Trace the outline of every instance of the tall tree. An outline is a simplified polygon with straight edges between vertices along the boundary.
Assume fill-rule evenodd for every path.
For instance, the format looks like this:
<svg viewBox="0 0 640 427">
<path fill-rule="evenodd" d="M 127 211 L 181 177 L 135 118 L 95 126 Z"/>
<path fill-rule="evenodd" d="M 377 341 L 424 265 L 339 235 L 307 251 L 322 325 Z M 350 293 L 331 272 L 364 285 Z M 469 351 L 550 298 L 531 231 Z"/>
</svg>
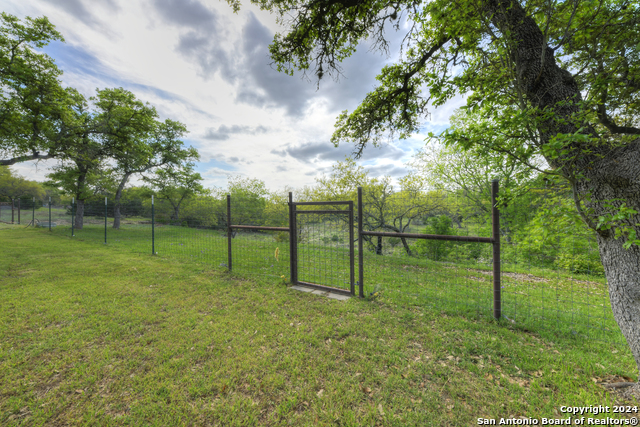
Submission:
<svg viewBox="0 0 640 427">
<path fill-rule="evenodd" d="M 180 219 L 180 206 L 186 200 L 197 195 L 205 195 L 207 192 L 201 184 L 202 178 L 200 174 L 194 171 L 194 163 L 188 162 L 177 167 L 173 165 L 168 165 L 157 169 L 153 175 L 145 176 L 144 179 L 155 193 L 159 199 L 167 200 L 173 209 L 171 220 L 174 223 L 179 223 Z"/>
<path fill-rule="evenodd" d="M 89 98 L 94 103 L 90 106 L 81 94 L 74 92 L 74 106 L 65 121 L 72 130 L 71 136 L 65 139 L 62 152 L 58 156 L 61 160 L 61 164 L 54 168 L 54 172 L 48 175 L 50 184 L 63 189 L 67 192 L 75 195 L 77 202 L 75 225 L 78 230 L 83 229 L 84 204 L 86 199 L 100 190 L 95 185 L 106 188 L 114 184 L 107 182 L 112 179 L 107 161 L 124 153 L 139 152 L 140 139 L 145 137 L 151 130 L 157 114 L 154 108 L 136 99 L 134 94 L 121 88 L 99 90 L 95 97 Z M 152 151 L 149 147 L 145 147 L 148 152 Z"/>
<path fill-rule="evenodd" d="M 147 137 L 134 139 L 132 144 L 125 145 L 121 151 L 114 150 L 112 157 L 116 164 L 112 172 L 120 177 L 115 194 L 114 217 L 113 228 L 119 229 L 121 216 L 120 209 L 120 202 L 123 191 L 131 176 L 137 174 L 142 174 L 155 168 L 174 165 L 178 166 L 183 162 L 191 162 L 199 159 L 199 155 L 196 149 L 192 147 L 185 148 L 183 143 L 180 139 L 187 131 L 186 126 L 179 122 L 167 119 L 163 122 L 155 122 Z"/>
<path fill-rule="evenodd" d="M 63 73 L 47 54 L 37 53 L 34 49 L 43 47 L 52 41 L 64 41 L 63 37 L 46 18 L 26 18 L 24 23 L 14 16 L 3 12 L 0 19 L 0 165 L 11 165 L 22 161 L 48 159 L 57 155 L 60 150 L 59 143 L 66 133 L 62 118 L 68 106 L 68 92 L 63 89 L 58 78 Z"/>
<path fill-rule="evenodd" d="M 438 107 L 458 93 L 469 93 L 466 108 L 485 117 L 474 128 L 451 136 L 467 146 L 479 145 L 508 154 L 526 164 L 533 156 L 542 155 L 553 169 L 572 185 L 576 209 L 596 234 L 608 284 L 613 314 L 631 349 L 640 373 L 640 138 L 639 102 L 640 80 L 640 4 L 630 0 L 569 0 L 558 2 L 535 0 L 435 0 L 427 3 L 375 1 L 252 0 L 263 8 L 290 17 L 287 34 L 277 34 L 269 50 L 278 69 L 292 74 L 294 69 L 313 69 L 318 77 L 339 72 L 339 62 L 353 53 L 359 41 L 372 36 L 377 46 L 386 49 L 385 28 L 390 21 L 397 30 L 407 29 L 400 61 L 384 67 L 378 77 L 379 85 L 367 95 L 356 111 L 339 115 L 333 142 L 354 141 L 357 155 L 370 143 L 376 145 L 386 138 L 405 137 L 418 131 L 430 103 Z M 229 0 L 236 10 L 240 0 Z M 640 382 L 633 389 L 640 394 Z"/>
</svg>

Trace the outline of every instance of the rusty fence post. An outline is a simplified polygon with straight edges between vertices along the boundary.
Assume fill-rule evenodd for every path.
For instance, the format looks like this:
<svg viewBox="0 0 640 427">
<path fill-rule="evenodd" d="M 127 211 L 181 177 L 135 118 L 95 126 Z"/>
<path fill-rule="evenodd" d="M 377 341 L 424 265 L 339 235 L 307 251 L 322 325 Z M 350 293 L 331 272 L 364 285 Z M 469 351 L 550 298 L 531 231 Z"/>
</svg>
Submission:
<svg viewBox="0 0 640 427">
<path fill-rule="evenodd" d="M 350 289 L 351 295 L 355 296 L 355 288 L 354 265 L 354 210 L 353 201 L 349 201 L 349 238 L 350 246 L 349 244 L 350 258 Z"/>
<path fill-rule="evenodd" d="M 231 271 L 232 269 L 232 242 L 231 213 L 231 200 L 230 195 L 227 195 L 227 226 L 228 248 L 228 270 Z"/>
<path fill-rule="evenodd" d="M 289 192 L 289 204 L 288 202 L 289 210 L 289 240 L 290 262 L 290 282 L 293 286 L 294 264 L 294 247 L 293 240 L 295 237 L 293 229 L 293 205 L 292 192 Z"/>
<path fill-rule="evenodd" d="M 358 187 L 357 193 L 358 213 L 358 252 L 359 250 L 358 259 L 358 275 L 359 297 L 364 299 L 363 280 L 364 275 L 363 268 L 363 238 L 362 234 L 363 228 L 362 189 L 362 187 Z"/>
<path fill-rule="evenodd" d="M 501 283 L 500 240 L 500 225 L 499 212 L 497 206 L 497 199 L 499 188 L 499 181 L 496 179 L 492 181 L 491 199 L 492 205 L 492 213 L 493 265 L 493 315 L 495 319 L 500 319 L 501 315 Z"/>
<path fill-rule="evenodd" d="M 298 233 L 297 228 L 297 212 L 296 204 L 292 202 L 291 209 L 290 236 L 292 256 L 293 260 L 292 262 L 291 283 L 292 285 L 296 285 L 298 282 L 298 269 L 297 246 Z"/>
</svg>

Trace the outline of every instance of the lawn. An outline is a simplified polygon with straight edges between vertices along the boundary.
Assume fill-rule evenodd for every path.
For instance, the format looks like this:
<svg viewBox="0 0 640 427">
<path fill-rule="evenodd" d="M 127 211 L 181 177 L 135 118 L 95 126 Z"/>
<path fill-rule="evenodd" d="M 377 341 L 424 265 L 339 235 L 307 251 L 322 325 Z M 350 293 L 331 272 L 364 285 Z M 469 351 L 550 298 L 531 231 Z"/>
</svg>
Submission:
<svg viewBox="0 0 640 427">
<path fill-rule="evenodd" d="M 560 406 L 614 405 L 616 398 L 602 383 L 636 379 L 636 368 L 628 348 L 576 338 L 551 338 L 519 329 L 508 322 L 453 315 L 448 311 L 385 296 L 372 300 L 353 299 L 343 302 L 291 290 L 280 277 L 232 274 L 186 259 L 133 253 L 124 246 L 101 245 L 42 231 L 3 225 L 0 231 L 0 385 L 0 425 L 244 425 L 373 425 L 396 426 L 419 425 L 475 425 L 477 418 L 561 418 Z"/>
</svg>

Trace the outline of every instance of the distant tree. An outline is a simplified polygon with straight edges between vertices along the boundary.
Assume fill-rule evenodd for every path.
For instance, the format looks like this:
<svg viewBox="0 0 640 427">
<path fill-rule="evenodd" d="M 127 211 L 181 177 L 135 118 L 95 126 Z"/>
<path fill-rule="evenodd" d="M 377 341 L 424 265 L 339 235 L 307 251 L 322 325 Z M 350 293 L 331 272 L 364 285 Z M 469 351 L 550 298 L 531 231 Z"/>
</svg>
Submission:
<svg viewBox="0 0 640 427">
<path fill-rule="evenodd" d="M 531 183 L 538 174 L 544 174 L 548 173 L 543 160 L 539 157 L 530 159 L 530 165 L 525 165 L 515 160 L 507 154 L 488 150 L 477 145 L 467 149 L 451 142 L 447 146 L 445 141 L 441 141 L 436 137 L 429 137 L 427 145 L 412 156 L 412 160 L 408 163 L 426 188 L 432 188 L 445 191 L 451 194 L 459 195 L 469 200 L 481 212 L 487 214 L 491 213 L 491 181 L 498 178 L 500 182 L 501 195 L 504 199 L 515 197 L 522 191 L 526 191 L 526 184 Z M 451 129 L 463 133 L 472 121 L 472 115 L 468 117 L 466 113 L 460 110 L 456 110 L 450 119 Z"/>
<path fill-rule="evenodd" d="M 116 187 L 114 171 L 108 162 L 116 156 L 124 157 L 124 153 L 148 153 L 152 148 L 141 149 L 141 140 L 151 131 L 157 114 L 154 108 L 137 100 L 132 93 L 121 88 L 99 90 L 96 96 L 89 99 L 94 102 L 91 109 L 83 95 L 74 92 L 74 104 L 67 122 L 73 133 L 65 140 L 63 153 L 59 154 L 60 164 L 54 168 L 54 172 L 48 175 L 49 184 L 63 189 L 76 197 L 77 205 L 75 223 L 78 230 L 83 229 L 84 204 L 86 199 L 95 193 L 106 192 Z"/>
<path fill-rule="evenodd" d="M 435 261 L 440 261 L 446 258 L 451 251 L 453 245 L 452 242 L 439 240 L 433 240 L 421 239 L 416 242 L 416 252 L 420 255 L 425 256 Z M 450 217 L 446 215 L 439 215 L 430 218 L 425 229 L 425 234 L 442 235 L 456 235 L 455 229 L 452 226 L 452 221 Z"/>
<path fill-rule="evenodd" d="M 149 184 L 149 188 L 157 195 L 158 199 L 168 200 L 173 209 L 171 219 L 172 223 L 179 224 L 180 218 L 180 207 L 183 202 L 191 197 L 198 195 L 205 195 L 209 192 L 201 185 L 202 178 L 200 174 L 194 171 L 194 163 L 187 162 L 177 167 L 173 166 L 164 166 L 154 171 L 154 174 L 145 176 L 143 179 Z"/>
<path fill-rule="evenodd" d="M 41 184 L 35 181 L 31 181 L 17 174 L 7 166 L 0 166 L 0 197 L 4 197 L 12 201 L 14 201 L 19 198 L 28 197 L 35 197 L 40 198 L 44 196 L 45 191 Z"/>
<path fill-rule="evenodd" d="M 138 174 L 143 174 L 155 168 L 173 165 L 177 166 L 184 162 L 199 160 L 199 155 L 196 149 L 192 147 L 185 148 L 183 143 L 180 139 L 187 131 L 186 126 L 178 122 L 168 119 L 163 122 L 155 122 L 145 138 L 138 137 L 133 139 L 130 144 L 121 144 L 122 151 L 113 150 L 111 157 L 115 162 L 115 166 L 112 170 L 119 180 L 115 194 L 114 205 L 115 203 L 113 228 L 119 229 L 121 216 L 120 211 L 120 201 L 125 187 L 131 176 Z M 131 135 L 125 135 L 128 139 Z"/>
<path fill-rule="evenodd" d="M 389 176 L 385 176 L 381 178 L 369 178 L 369 172 L 364 167 L 356 164 L 355 160 L 348 158 L 343 162 L 338 162 L 332 168 L 332 173 L 328 176 L 324 176 L 316 179 L 316 185 L 312 191 L 312 197 L 317 200 L 357 200 L 357 187 L 363 187 L 363 226 L 370 231 L 377 231 L 403 233 L 416 220 L 427 214 L 434 214 L 442 211 L 444 206 L 442 197 L 435 192 L 427 194 L 420 189 L 421 184 L 414 176 L 408 175 L 400 179 L 400 191 L 395 191 Z M 362 237 L 378 255 L 382 255 L 382 237 L 377 237 L 377 243 L 373 244 L 373 239 L 369 236 Z M 405 238 L 400 237 L 405 251 L 409 255 L 413 254 Z"/>
</svg>

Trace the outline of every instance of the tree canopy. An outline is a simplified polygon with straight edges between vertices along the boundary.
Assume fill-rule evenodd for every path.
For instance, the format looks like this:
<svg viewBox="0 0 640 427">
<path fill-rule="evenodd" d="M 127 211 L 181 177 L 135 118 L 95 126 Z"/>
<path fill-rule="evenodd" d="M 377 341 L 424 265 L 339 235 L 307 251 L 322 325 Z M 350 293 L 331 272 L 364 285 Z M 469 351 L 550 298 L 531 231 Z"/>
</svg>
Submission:
<svg viewBox="0 0 640 427">
<path fill-rule="evenodd" d="M 2 12 L 0 20 L 0 108 L 0 165 L 9 165 L 28 160 L 49 159 L 59 152 L 61 140 L 65 138 L 65 127 L 62 122 L 70 95 L 69 91 L 62 88 L 59 79 L 62 72 L 48 55 L 35 51 L 53 41 L 64 41 L 62 36 L 49 21 L 46 17 L 34 18 L 27 17 L 23 24 L 15 16 Z"/>
<path fill-rule="evenodd" d="M 13 200 L 24 197 L 35 197 L 40 198 L 44 196 L 45 192 L 44 188 L 39 183 L 35 181 L 28 180 L 12 171 L 8 166 L 0 166 L 0 197 L 4 197 Z"/>
</svg>

